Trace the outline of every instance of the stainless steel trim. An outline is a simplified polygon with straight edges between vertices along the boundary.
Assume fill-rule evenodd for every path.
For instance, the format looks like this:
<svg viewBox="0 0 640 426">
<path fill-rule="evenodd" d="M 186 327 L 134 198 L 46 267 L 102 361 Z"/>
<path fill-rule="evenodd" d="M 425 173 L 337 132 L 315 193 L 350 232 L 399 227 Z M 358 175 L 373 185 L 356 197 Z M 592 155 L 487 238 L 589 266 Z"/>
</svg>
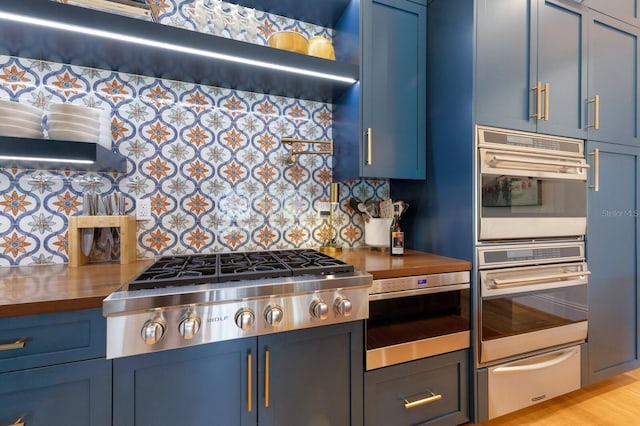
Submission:
<svg viewBox="0 0 640 426">
<path fill-rule="evenodd" d="M 529 332 L 522 334 L 495 339 L 482 341 L 480 343 L 480 363 L 486 363 L 509 357 L 555 346 L 576 342 L 581 342 L 585 340 L 587 336 L 588 325 L 586 320 L 571 324 L 538 331 Z"/>
<path fill-rule="evenodd" d="M 477 126 L 477 148 L 489 148 L 498 149 L 501 151 L 511 151 L 527 153 L 552 155 L 552 157 L 584 159 L 584 141 L 580 139 L 574 139 L 543 134 L 511 130 L 507 129 L 483 126 Z M 499 134 L 504 136 L 509 143 L 491 141 L 487 141 L 486 133 Z M 513 143 L 514 141 L 523 143 Z"/>
<path fill-rule="evenodd" d="M 372 299 L 372 295 L 410 290 L 420 290 L 428 288 L 442 288 L 434 291 L 446 291 L 451 290 L 451 285 L 466 284 L 470 282 L 470 271 L 462 271 L 460 272 L 441 273 L 428 275 L 421 275 L 405 277 L 382 279 L 373 280 L 372 284 L 369 290 L 370 299 Z"/>
<path fill-rule="evenodd" d="M 493 369 L 493 374 L 510 374 L 538 370 L 554 366 L 560 364 L 573 356 L 580 351 L 580 346 L 574 346 L 563 351 L 555 352 L 548 357 L 545 357 L 545 361 L 531 363 L 529 360 L 521 360 L 498 366 Z"/>
<path fill-rule="evenodd" d="M 371 350 L 366 350 L 366 371 L 436 355 L 470 347 L 470 331 L 461 331 L 463 332 L 452 333 L 434 337 Z"/>
<path fill-rule="evenodd" d="M 518 218 L 493 218 L 481 217 L 479 225 L 480 227 L 479 240 L 507 240 L 516 237 L 521 239 L 528 238 L 544 238 L 574 236 L 581 236 L 586 234 L 586 217 L 568 218 L 562 218 L 556 217 L 550 218 L 540 217 Z"/>
<path fill-rule="evenodd" d="M 589 271 L 578 271 L 574 272 L 563 272 L 558 274 L 540 275 L 532 277 L 519 278 L 499 279 L 496 278 L 492 279 L 494 288 L 502 288 L 516 286 L 523 286 L 535 284 L 542 284 L 552 282 L 556 282 L 567 278 L 576 277 L 583 278 L 592 273 Z"/>
<path fill-rule="evenodd" d="M 312 275 L 306 276 L 271 278 L 267 279 L 238 281 L 221 284 L 197 284 L 188 286 L 131 291 L 127 291 L 126 287 L 109 295 L 103 302 L 103 315 L 109 316 L 133 312 L 138 312 L 180 305 L 196 305 L 222 303 L 284 295 L 289 295 L 317 291 L 363 287 L 369 287 L 373 281 L 371 275 L 363 271 L 352 272 L 330 275 L 331 279 L 320 278 Z"/>
<path fill-rule="evenodd" d="M 546 159 L 542 159 L 538 160 L 525 158 L 519 158 L 516 156 L 511 157 L 498 155 L 493 155 L 489 161 L 493 164 L 505 162 L 520 164 L 530 165 L 547 166 L 557 166 L 565 168 L 587 168 L 591 167 L 587 164 L 577 162 L 573 164 L 561 161 L 555 161 Z M 513 166 L 502 166 L 503 169 L 507 167 L 512 168 L 523 169 Z"/>
<path fill-rule="evenodd" d="M 564 157 L 560 155 L 555 155 L 538 153 L 479 148 L 480 171 L 481 175 L 500 175 L 505 174 L 519 176 L 586 181 L 587 178 L 585 169 L 589 168 L 589 166 L 584 158 L 568 157 Z"/>
<path fill-rule="evenodd" d="M 428 294 L 433 294 L 443 292 L 451 291 L 469 289 L 471 284 L 457 284 L 435 287 L 427 287 L 422 289 L 412 290 L 404 290 L 384 293 L 372 294 L 369 295 L 369 301 L 374 301 L 406 297 Z"/>
<path fill-rule="evenodd" d="M 551 243 L 506 244 L 483 246 L 477 247 L 479 269 L 500 268 L 515 266 L 525 266 L 543 263 L 549 264 L 556 263 L 565 263 L 577 261 L 583 261 L 585 257 L 584 250 L 584 244 L 581 240 L 574 242 L 563 242 L 559 243 L 555 242 Z M 562 256 L 558 255 L 555 257 L 548 256 L 543 258 L 536 257 L 523 259 L 514 259 L 512 258 L 507 261 L 497 262 L 486 262 L 486 256 L 491 253 L 502 252 L 507 252 L 511 250 L 516 250 L 520 251 L 524 250 L 539 251 L 551 250 L 552 251 L 558 251 L 568 248 L 575 248 L 579 253 L 574 256 Z"/>
</svg>

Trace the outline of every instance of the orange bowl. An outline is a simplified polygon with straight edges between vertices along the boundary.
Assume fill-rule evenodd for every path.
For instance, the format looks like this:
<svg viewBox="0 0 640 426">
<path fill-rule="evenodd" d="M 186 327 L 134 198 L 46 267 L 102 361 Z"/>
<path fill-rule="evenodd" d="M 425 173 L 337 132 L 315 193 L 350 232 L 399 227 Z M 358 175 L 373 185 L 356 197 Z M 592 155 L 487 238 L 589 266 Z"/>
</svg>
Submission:
<svg viewBox="0 0 640 426">
<path fill-rule="evenodd" d="M 308 54 L 312 56 L 318 57 L 331 60 L 335 60 L 335 53 L 334 48 L 330 40 L 323 36 L 315 36 L 308 39 Z"/>
<path fill-rule="evenodd" d="M 271 35 L 268 40 L 268 45 L 273 48 L 282 49 L 304 54 L 307 54 L 308 48 L 308 40 L 301 34 L 294 31 L 279 31 Z"/>
</svg>

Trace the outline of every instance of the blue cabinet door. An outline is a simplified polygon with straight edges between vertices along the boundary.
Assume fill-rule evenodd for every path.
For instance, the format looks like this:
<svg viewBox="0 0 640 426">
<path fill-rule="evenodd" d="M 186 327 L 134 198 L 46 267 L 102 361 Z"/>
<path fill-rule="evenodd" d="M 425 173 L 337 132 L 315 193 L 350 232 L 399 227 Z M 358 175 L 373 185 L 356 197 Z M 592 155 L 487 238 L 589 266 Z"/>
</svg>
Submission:
<svg viewBox="0 0 640 426">
<path fill-rule="evenodd" d="M 565 1 L 539 0 L 537 14 L 533 15 L 537 55 L 537 63 L 532 61 L 530 75 L 535 76 L 537 67 L 537 79 L 529 82 L 532 88 L 539 80 L 546 91 L 542 93 L 541 106 L 544 118 L 537 120 L 537 132 L 585 139 L 587 131 L 584 125 L 584 100 L 587 95 L 585 82 L 587 78 L 586 56 L 587 52 L 585 7 L 571 6 Z"/>
<path fill-rule="evenodd" d="M 259 367 L 258 382 L 260 387 L 259 402 L 259 426 L 305 425 L 344 425 L 357 426 L 363 423 L 363 326 L 362 321 L 348 323 L 303 330 L 287 333 L 280 333 L 259 337 Z"/>
<path fill-rule="evenodd" d="M 185 348 L 113 360 L 114 392 L 113 410 L 114 426 L 137 426 L 216 425 L 227 426 L 256 424 L 257 419 L 255 378 L 257 363 L 255 355 L 256 338 L 249 338 Z"/>
<path fill-rule="evenodd" d="M 638 266 L 640 259 L 638 251 L 640 198 L 639 188 L 640 170 L 640 148 L 588 141 L 589 153 L 599 150 L 599 164 L 592 163 L 592 169 L 599 167 L 599 191 L 589 190 L 588 201 L 588 220 L 586 245 L 588 266 L 591 273 L 589 280 L 588 361 L 589 383 L 594 382 L 638 367 L 638 315 L 639 297 Z"/>
<path fill-rule="evenodd" d="M 589 130 L 588 138 L 594 140 L 640 146 L 638 135 L 638 126 L 640 110 L 638 78 L 639 72 L 638 51 L 638 39 L 639 29 L 593 11 L 589 18 L 588 99 L 587 113 Z M 597 117 L 598 128 L 594 128 Z M 598 103 L 594 102 L 598 96 Z"/>
<path fill-rule="evenodd" d="M 362 16 L 362 40 L 363 46 L 362 67 L 362 98 L 361 109 L 363 129 L 360 157 L 360 174 L 364 177 L 425 179 L 426 160 L 426 0 L 421 4 L 406 0 L 365 0 L 361 2 Z"/>
<path fill-rule="evenodd" d="M 27 426 L 111 426 L 111 362 L 103 359 L 95 359 L 52 366 L 35 368 L 0 374 L 0 425 L 11 425 L 19 419 Z"/>
<path fill-rule="evenodd" d="M 585 89 L 583 83 L 586 79 L 584 7 L 568 4 L 560 0 L 493 0 L 478 3 L 476 42 L 476 119 L 479 124 L 572 137 L 585 137 L 586 133 L 583 123 Z"/>
<path fill-rule="evenodd" d="M 492 0 L 478 2 L 476 40 L 476 91 L 475 96 L 476 120 L 479 124 L 528 131 L 535 131 L 537 122 L 529 117 L 533 112 L 530 105 L 534 97 L 530 92 L 530 81 L 537 79 L 531 75 L 532 45 L 530 14 L 535 0 Z"/>
</svg>

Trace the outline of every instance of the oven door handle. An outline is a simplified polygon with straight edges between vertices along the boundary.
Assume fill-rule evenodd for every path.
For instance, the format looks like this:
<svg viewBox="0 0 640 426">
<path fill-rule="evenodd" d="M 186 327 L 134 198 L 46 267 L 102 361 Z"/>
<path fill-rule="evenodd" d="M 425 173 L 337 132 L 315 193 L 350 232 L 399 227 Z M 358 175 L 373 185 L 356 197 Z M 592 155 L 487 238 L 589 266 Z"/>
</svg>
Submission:
<svg viewBox="0 0 640 426">
<path fill-rule="evenodd" d="M 561 161 L 557 161 L 542 159 L 535 159 L 523 158 L 515 156 L 511 157 L 494 155 L 490 158 L 489 163 L 493 165 L 497 163 L 509 162 L 512 163 L 518 163 L 527 165 L 556 166 L 568 168 L 575 168 L 586 169 L 590 167 L 588 164 L 578 162 L 572 163 Z M 519 167 L 515 166 L 506 167 L 502 166 L 502 168 L 526 169 L 526 166 L 522 167 Z"/>
<path fill-rule="evenodd" d="M 494 374 L 507 374 L 538 370 L 557 365 L 567 360 L 573 356 L 579 351 L 579 347 L 574 347 L 557 354 L 551 359 L 541 362 L 531 364 L 525 363 L 523 365 L 522 361 L 495 368 L 493 371 Z"/>
<path fill-rule="evenodd" d="M 492 279 L 494 288 L 503 288 L 507 287 L 531 284 L 538 284 L 560 280 L 565 278 L 578 277 L 583 277 L 591 274 L 591 271 L 576 271 L 572 272 L 567 272 L 559 274 L 541 275 L 533 277 L 515 278 L 504 279 L 494 278 Z"/>
</svg>

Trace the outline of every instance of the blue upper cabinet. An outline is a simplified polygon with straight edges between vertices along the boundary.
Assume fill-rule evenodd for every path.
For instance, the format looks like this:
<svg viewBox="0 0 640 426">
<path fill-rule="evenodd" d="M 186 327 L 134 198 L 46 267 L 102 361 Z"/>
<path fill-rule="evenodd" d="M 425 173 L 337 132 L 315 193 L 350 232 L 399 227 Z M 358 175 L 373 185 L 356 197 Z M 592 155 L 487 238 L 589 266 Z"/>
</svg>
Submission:
<svg viewBox="0 0 640 426">
<path fill-rule="evenodd" d="M 585 2 L 588 7 L 620 20 L 633 24 L 637 26 L 640 25 L 640 15 L 639 17 L 640 0 L 586 0 Z"/>
<path fill-rule="evenodd" d="M 588 98 L 586 102 L 589 139 L 638 146 L 640 142 L 638 133 L 639 113 L 640 115 L 639 82 L 638 41 L 639 29 L 599 13 L 591 12 L 589 21 Z"/>
<path fill-rule="evenodd" d="M 583 101 L 586 97 L 586 91 L 582 83 L 586 78 L 586 35 L 583 6 L 560 0 L 495 0 L 488 2 L 479 2 L 477 18 L 476 93 L 476 117 L 479 124 L 574 137 L 583 137 L 587 134 L 583 124 Z"/>
<path fill-rule="evenodd" d="M 365 0 L 360 3 L 362 56 L 361 69 L 361 83 L 339 102 L 334 112 L 335 162 L 335 180 L 358 177 L 398 178 L 405 179 L 425 179 L 426 155 L 426 1 L 392 0 Z"/>
</svg>

